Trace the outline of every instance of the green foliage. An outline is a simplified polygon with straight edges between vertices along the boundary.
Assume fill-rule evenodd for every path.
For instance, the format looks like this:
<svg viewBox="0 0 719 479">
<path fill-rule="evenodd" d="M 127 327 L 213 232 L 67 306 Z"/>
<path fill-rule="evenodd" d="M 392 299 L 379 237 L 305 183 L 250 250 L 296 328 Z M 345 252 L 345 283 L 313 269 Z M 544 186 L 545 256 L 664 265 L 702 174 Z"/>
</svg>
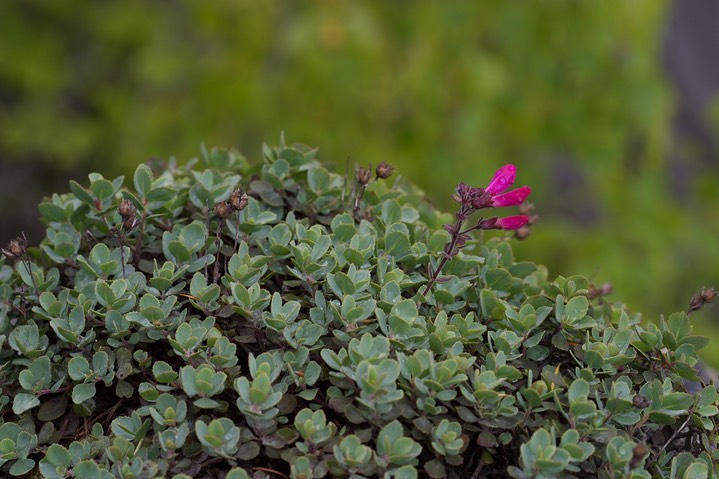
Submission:
<svg viewBox="0 0 719 479">
<path fill-rule="evenodd" d="M 710 278 L 719 267 L 719 242 L 706 240 L 719 235 L 715 165 L 711 172 L 692 144 L 670 153 L 671 119 L 676 108 L 662 72 L 660 52 L 667 21 L 669 1 L 595 2 L 445 2 L 414 0 L 411 8 L 397 8 L 381 0 L 358 2 L 202 2 L 183 0 L 162 4 L 38 0 L 31 2 L 8 2 L 0 21 L 0 153 L 0 159 L 28 166 L 27 181 L 10 180 L 0 192 L 0 218 L 32 219 L 35 201 L 21 196 L 45 179 L 69 176 L 59 168 L 131 175 L 140 157 L 194 156 L 199 144 L 241 144 L 256 152 L 263 138 L 274 137 L 283 131 L 323 146 L 322 155 L 341 171 L 349 154 L 358 163 L 387 158 L 442 205 L 461 167 L 468 183 L 479 183 L 485 172 L 511 160 L 549 187 L 535 193 L 542 221 L 528 244 L 516 247 L 517 257 L 545 263 L 554 274 L 598 274 L 598 282 L 612 281 L 619 298 L 656 319 L 661 311 L 680 309 L 699 288 L 695 275 Z M 669 154 L 686 159 L 682 172 L 701 172 L 682 197 L 674 199 L 671 174 L 665 160 Z M 59 233 L 51 248 L 71 249 L 79 239 Z M 557 174 L 566 163 L 573 167 L 570 175 Z"/>
<path fill-rule="evenodd" d="M 707 341 L 695 335 L 686 314 L 674 314 L 657 325 L 644 323 L 626 308 L 590 296 L 589 281 L 579 276 L 549 278 L 545 267 L 515 260 L 506 236 L 471 241 L 442 269 L 447 278 L 422 295 L 429 266 L 437 269 L 448 234 L 439 226 L 452 217 L 436 210 L 411 185 L 376 179 L 363 191 L 319 164 L 311 147 L 283 144 L 276 148 L 265 147 L 262 164 L 252 165 L 235 151 L 213 150 L 183 168 L 171 163 L 161 171 L 139 166 L 130 191 L 97 175 L 50 200 L 60 209 L 40 207 L 49 234 L 39 247 L 29 249 L 34 282 L 19 259 L 13 269 L 7 258 L 0 258 L 0 412 L 0 472 L 14 477 L 35 472 L 46 478 L 187 477 L 224 474 L 231 479 L 270 477 L 276 471 L 294 478 L 460 476 L 534 478 L 567 477 L 718 477 L 719 455 L 716 450 L 719 395 L 714 385 L 702 385 L 698 394 L 687 394 L 684 380 L 696 380 L 696 353 Z M 250 193 L 245 207 L 225 215 L 214 204 L 234 201 L 238 184 Z M 77 240 L 72 248 L 53 248 L 55 230 Z"/>
</svg>

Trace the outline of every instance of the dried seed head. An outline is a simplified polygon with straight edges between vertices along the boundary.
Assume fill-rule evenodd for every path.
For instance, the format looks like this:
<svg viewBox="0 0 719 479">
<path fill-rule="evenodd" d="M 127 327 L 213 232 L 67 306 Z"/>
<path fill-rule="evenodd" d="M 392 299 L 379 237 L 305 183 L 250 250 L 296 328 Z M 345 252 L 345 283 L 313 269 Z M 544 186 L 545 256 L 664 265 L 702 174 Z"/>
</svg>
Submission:
<svg viewBox="0 0 719 479">
<path fill-rule="evenodd" d="M 376 167 L 375 173 L 377 178 L 387 179 L 391 176 L 394 170 L 393 166 L 383 161 Z"/>
<path fill-rule="evenodd" d="M 119 214 L 124 218 L 135 214 L 136 211 L 134 206 L 131 201 L 127 199 L 123 199 L 120 204 L 118 210 Z"/>
<path fill-rule="evenodd" d="M 589 299 L 593 299 L 598 297 L 602 297 L 610 294 L 613 290 L 612 284 L 607 282 L 599 286 L 592 284 L 589 287 L 589 291 L 588 295 Z"/>
<path fill-rule="evenodd" d="M 232 213 L 233 207 L 227 202 L 223 201 L 217 203 L 214 208 L 216 214 L 220 219 L 224 219 L 228 217 Z"/>
<path fill-rule="evenodd" d="M 711 303 L 717 296 L 717 290 L 713 287 L 708 289 L 704 288 L 697 294 L 692 297 L 690 303 L 687 313 L 690 313 L 702 309 L 707 303 Z"/>
<path fill-rule="evenodd" d="M 132 214 L 127 216 L 123 218 L 123 222 L 122 225 L 124 230 L 128 231 L 133 229 L 137 226 L 138 222 L 136 215 L 134 213 Z"/>
<path fill-rule="evenodd" d="M 5 255 L 8 259 L 13 260 L 17 259 L 24 255 L 27 251 L 27 240 L 24 235 L 15 238 L 8 243 L 7 247 L 1 249 L 2 254 Z"/>
<path fill-rule="evenodd" d="M 691 298 L 690 303 L 688 310 L 688 312 L 693 312 L 699 310 L 704 306 L 705 302 L 701 294 L 696 294 Z"/>
<path fill-rule="evenodd" d="M 706 289 L 702 289 L 701 293 L 700 293 L 702 300 L 706 303 L 711 303 L 716 297 L 718 293 L 716 289 L 712 287 L 713 288 Z"/>
<path fill-rule="evenodd" d="M 362 168 L 362 167 L 357 170 L 356 176 L 356 180 L 360 185 L 365 186 L 369 184 L 372 178 L 372 173 L 370 168 Z"/>
<path fill-rule="evenodd" d="M 234 210 L 239 211 L 243 210 L 247 206 L 249 198 L 247 194 L 239 189 L 237 189 L 232 192 L 229 202 Z"/>
<path fill-rule="evenodd" d="M 529 225 L 528 224 L 524 226 L 515 231 L 515 238 L 519 240 L 526 240 L 531 234 L 531 229 Z"/>
<path fill-rule="evenodd" d="M 530 215 L 534 211 L 535 207 L 533 203 L 524 203 L 520 205 L 519 204 L 518 211 L 519 213 L 525 215 Z"/>
</svg>

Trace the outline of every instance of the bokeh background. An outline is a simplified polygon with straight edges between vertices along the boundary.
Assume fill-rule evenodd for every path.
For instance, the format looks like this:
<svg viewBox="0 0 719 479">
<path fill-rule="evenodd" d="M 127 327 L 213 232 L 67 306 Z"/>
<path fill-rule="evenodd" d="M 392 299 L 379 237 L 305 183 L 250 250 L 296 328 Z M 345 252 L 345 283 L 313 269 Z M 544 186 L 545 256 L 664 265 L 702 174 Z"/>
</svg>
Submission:
<svg viewBox="0 0 719 479">
<path fill-rule="evenodd" d="M 389 161 L 445 209 L 456 182 L 484 185 L 496 168 L 511 161 L 519 166 L 519 183 L 534 187 L 532 198 L 542 219 L 529 240 L 515 244 L 518 258 L 546 263 L 554 275 L 582 274 L 615 285 L 613 297 L 650 318 L 684 308 L 701 286 L 719 285 L 719 96 L 719 4 L 713 0 L 597 2 L 578 0 L 535 2 L 340 1 L 139 1 L 26 0 L 0 5 L 0 239 L 3 243 L 23 229 L 34 243 L 42 237 L 36 206 L 42 196 L 67 189 L 67 179 L 85 180 L 88 172 L 98 171 L 107 177 L 131 174 L 137 164 L 151 157 L 188 159 L 197 155 L 201 145 L 238 146 L 247 156 L 258 159 L 262 142 L 275 143 L 283 130 L 289 140 L 320 146 L 321 157 L 343 172 L 348 157 L 354 165 Z M 719 307 L 713 305 L 696 314 L 701 332 L 719 337 Z M 719 347 L 706 352 L 709 362 L 719 365 Z"/>
</svg>

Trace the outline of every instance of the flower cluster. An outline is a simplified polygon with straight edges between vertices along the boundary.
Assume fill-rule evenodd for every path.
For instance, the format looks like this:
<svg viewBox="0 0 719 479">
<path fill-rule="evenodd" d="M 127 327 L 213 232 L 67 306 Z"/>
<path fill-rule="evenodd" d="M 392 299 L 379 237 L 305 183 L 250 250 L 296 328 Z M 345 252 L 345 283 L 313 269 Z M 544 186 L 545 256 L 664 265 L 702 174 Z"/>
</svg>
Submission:
<svg viewBox="0 0 719 479">
<path fill-rule="evenodd" d="M 461 205 L 460 211 L 456 215 L 457 219 L 463 222 L 473 213 L 481 209 L 521 205 L 531 192 L 531 187 L 525 186 L 509 191 L 505 191 L 514 184 L 516 173 L 516 167 L 510 164 L 503 167 L 498 170 L 489 184 L 484 188 L 473 188 L 461 182 L 457 187 L 456 194 L 451 197 Z M 529 217 L 525 214 L 498 219 L 496 217 L 481 221 L 482 225 L 480 229 L 500 229 L 515 230 L 520 228 L 529 222 Z"/>
<path fill-rule="evenodd" d="M 423 295 L 431 289 L 432 285 L 440 280 L 439 274 L 447 261 L 456 255 L 470 237 L 469 233 L 476 230 L 490 230 L 494 229 L 511 230 L 524 230 L 523 237 L 527 236 L 526 228 L 537 219 L 524 214 L 499 218 L 499 217 L 480 218 L 475 225 L 462 230 L 464 224 L 472 214 L 482 209 L 521 205 L 531 193 L 531 187 L 525 186 L 507 191 L 514 183 L 516 175 L 516 166 L 509 164 L 499 169 L 486 187 L 471 187 L 464 183 L 458 184 L 456 191 L 452 198 L 460 204 L 460 210 L 455 214 L 456 220 L 455 224 L 445 224 L 444 229 L 451 234 L 451 239 L 445 246 L 442 260 L 436 269 L 429 268 L 429 281 L 424 290 Z"/>
</svg>

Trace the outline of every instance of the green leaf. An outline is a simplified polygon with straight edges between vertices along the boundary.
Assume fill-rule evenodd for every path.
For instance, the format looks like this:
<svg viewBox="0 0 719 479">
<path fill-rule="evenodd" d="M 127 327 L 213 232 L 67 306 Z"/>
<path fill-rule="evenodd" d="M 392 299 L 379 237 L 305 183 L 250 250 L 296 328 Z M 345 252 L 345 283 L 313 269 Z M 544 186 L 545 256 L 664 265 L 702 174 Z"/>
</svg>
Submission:
<svg viewBox="0 0 719 479">
<path fill-rule="evenodd" d="M 402 256 L 408 252 L 410 248 L 410 244 L 409 231 L 407 227 L 404 223 L 394 223 L 387 228 L 387 232 L 385 236 L 385 251 L 389 254 L 398 257 Z"/>
<path fill-rule="evenodd" d="M 76 404 L 80 404 L 85 401 L 95 396 L 96 392 L 96 388 L 94 383 L 82 383 L 84 384 L 79 384 L 73 387 L 72 394 L 72 401 Z"/>
<path fill-rule="evenodd" d="M 589 304 L 587 298 L 583 296 L 578 296 L 571 299 L 566 305 L 564 311 L 566 315 L 570 322 L 574 322 L 583 319 L 587 314 Z"/>
<path fill-rule="evenodd" d="M 13 401 L 13 411 L 17 416 L 39 405 L 41 401 L 33 395 L 25 393 L 17 393 Z"/>
<path fill-rule="evenodd" d="M 147 195 L 151 188 L 153 180 L 152 170 L 146 165 L 142 164 L 137 167 L 133 178 L 133 182 L 136 190 L 139 194 L 141 198 L 146 198 Z"/>
<path fill-rule="evenodd" d="M 59 206 L 48 202 L 44 202 L 46 203 L 42 203 L 37 207 L 41 215 L 46 221 L 53 222 L 64 222 L 68 220 L 68 216 L 65 210 Z"/>
<path fill-rule="evenodd" d="M 316 193 L 320 193 L 325 190 L 329 188 L 330 182 L 330 178 L 329 174 L 325 168 L 319 167 L 314 167 L 307 170 L 307 175 L 308 185 L 311 190 Z"/>
<path fill-rule="evenodd" d="M 570 404 L 574 402 L 582 399 L 586 400 L 589 394 L 589 384 L 583 379 L 577 379 L 572 382 L 568 392 L 568 397 Z"/>
<path fill-rule="evenodd" d="M 507 270 L 500 268 L 494 268 L 487 270 L 485 278 L 488 288 L 497 291 L 508 291 L 512 285 L 512 275 Z"/>
<path fill-rule="evenodd" d="M 32 470 L 35 466 L 35 461 L 29 458 L 25 458 L 16 461 L 9 470 L 9 473 L 14 476 L 24 476 Z"/>
<path fill-rule="evenodd" d="M 72 463 L 71 457 L 67 449 L 61 445 L 57 444 L 52 444 L 47 448 L 45 459 L 53 465 L 59 467 L 69 468 Z"/>
<path fill-rule="evenodd" d="M 97 199 L 103 200 L 108 198 L 112 196 L 115 190 L 112 183 L 105 179 L 99 179 L 92 182 L 90 186 L 90 189 Z"/>
<path fill-rule="evenodd" d="M 81 356 L 77 356 L 72 358 L 71 358 L 68 364 L 68 373 L 73 380 L 78 381 L 83 380 L 90 373 L 90 368 L 88 360 Z"/>
<path fill-rule="evenodd" d="M 97 479 L 105 477 L 97 463 L 93 460 L 83 460 L 74 467 L 73 471 L 75 479 Z"/>
<path fill-rule="evenodd" d="M 94 209 L 94 201 L 92 197 L 80 184 L 73 180 L 70 180 L 69 184 L 72 192 L 79 200 L 93 207 Z"/>
<path fill-rule="evenodd" d="M 67 409 L 67 397 L 64 393 L 55 397 L 50 398 L 42 404 L 38 411 L 38 418 L 42 421 L 52 421 L 64 415 Z"/>
</svg>

